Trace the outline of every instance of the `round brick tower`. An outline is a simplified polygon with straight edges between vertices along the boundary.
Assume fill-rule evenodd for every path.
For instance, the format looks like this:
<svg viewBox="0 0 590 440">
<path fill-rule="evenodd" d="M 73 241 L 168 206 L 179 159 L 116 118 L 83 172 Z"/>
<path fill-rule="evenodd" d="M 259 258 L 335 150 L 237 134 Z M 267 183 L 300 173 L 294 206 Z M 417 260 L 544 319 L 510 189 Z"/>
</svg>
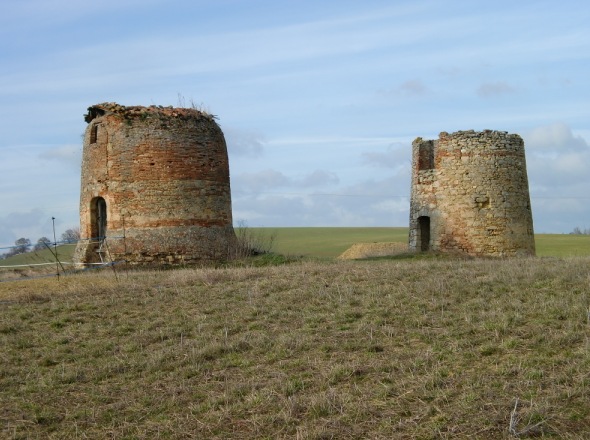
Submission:
<svg viewBox="0 0 590 440">
<path fill-rule="evenodd" d="M 85 120 L 88 124 L 85 132 L 81 178 L 80 217 L 80 229 L 83 240 L 77 246 L 74 259 L 78 266 L 105 261 L 125 260 L 132 263 L 146 264 L 153 263 L 182 264 L 205 260 L 220 260 L 226 258 L 235 241 L 232 218 L 228 156 L 223 133 L 211 115 L 194 109 L 155 106 L 145 107 L 127 107 L 112 103 L 103 103 L 89 107 Z"/>
<path fill-rule="evenodd" d="M 418 138 L 412 143 L 412 176 L 410 218 L 409 249 L 417 251 L 457 252 L 477 256 L 510 256 L 535 254 L 534 236 L 523 140 L 519 135 L 498 131 L 486 130 L 482 132 L 461 131 L 450 134 L 442 132 L 437 140 L 425 140 Z"/>
</svg>

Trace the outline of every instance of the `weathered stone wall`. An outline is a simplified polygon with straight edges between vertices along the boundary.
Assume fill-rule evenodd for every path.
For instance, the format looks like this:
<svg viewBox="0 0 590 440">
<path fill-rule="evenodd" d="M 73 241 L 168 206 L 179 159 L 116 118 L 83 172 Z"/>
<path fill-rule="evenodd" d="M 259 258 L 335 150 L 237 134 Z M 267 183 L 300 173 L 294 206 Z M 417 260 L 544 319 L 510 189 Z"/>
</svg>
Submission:
<svg viewBox="0 0 590 440">
<path fill-rule="evenodd" d="M 450 134 L 443 132 L 435 141 L 418 138 L 413 142 L 412 177 L 409 248 L 417 251 L 429 249 L 444 252 L 455 252 L 477 255 L 506 256 L 535 254 L 532 215 L 530 202 L 523 141 L 518 135 L 497 131 L 486 130 L 482 132 L 461 131 Z"/>
<path fill-rule="evenodd" d="M 211 116 L 193 109 L 165 107 L 124 107 L 110 102 L 90 107 L 85 119 L 88 124 L 84 138 L 80 208 L 81 237 L 95 238 L 105 229 L 106 240 L 102 247 L 114 260 L 125 259 L 133 263 L 187 263 L 209 259 L 225 259 L 235 240 L 232 218 L 228 157 L 223 133 Z M 99 240 L 84 241 L 76 248 L 75 259 L 79 264 L 99 261 Z M 106 205 L 106 229 L 100 227 L 100 208 L 96 205 L 101 198 Z"/>
</svg>

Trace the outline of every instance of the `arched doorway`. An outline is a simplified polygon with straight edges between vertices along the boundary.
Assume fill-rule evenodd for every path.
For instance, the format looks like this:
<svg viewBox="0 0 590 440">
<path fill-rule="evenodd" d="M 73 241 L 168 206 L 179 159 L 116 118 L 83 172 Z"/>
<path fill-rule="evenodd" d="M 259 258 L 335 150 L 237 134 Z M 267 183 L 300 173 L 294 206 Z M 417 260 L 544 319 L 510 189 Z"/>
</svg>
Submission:
<svg viewBox="0 0 590 440">
<path fill-rule="evenodd" d="M 430 217 L 426 216 L 419 216 L 418 219 L 418 244 L 417 248 L 424 252 L 431 250 L 430 237 Z"/>
</svg>

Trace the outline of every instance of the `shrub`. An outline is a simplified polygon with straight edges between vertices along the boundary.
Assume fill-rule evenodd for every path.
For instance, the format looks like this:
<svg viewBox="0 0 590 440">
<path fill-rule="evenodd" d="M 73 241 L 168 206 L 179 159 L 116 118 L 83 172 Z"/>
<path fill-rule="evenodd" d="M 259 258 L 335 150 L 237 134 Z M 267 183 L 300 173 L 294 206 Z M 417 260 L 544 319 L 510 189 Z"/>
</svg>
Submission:
<svg viewBox="0 0 590 440">
<path fill-rule="evenodd" d="M 261 231 L 254 231 L 248 227 L 244 221 L 240 221 L 235 229 L 236 237 L 237 238 L 235 246 L 230 253 L 232 258 L 237 259 L 268 254 L 272 252 L 272 250 L 276 236 L 275 234 L 267 234 Z"/>
</svg>

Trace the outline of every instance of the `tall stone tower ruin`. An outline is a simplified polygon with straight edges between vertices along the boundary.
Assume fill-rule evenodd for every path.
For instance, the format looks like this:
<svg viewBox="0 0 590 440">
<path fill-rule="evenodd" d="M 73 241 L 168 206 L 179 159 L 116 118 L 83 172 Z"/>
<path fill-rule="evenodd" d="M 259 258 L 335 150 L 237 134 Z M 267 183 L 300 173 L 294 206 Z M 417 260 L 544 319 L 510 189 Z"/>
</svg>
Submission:
<svg viewBox="0 0 590 440">
<path fill-rule="evenodd" d="M 450 134 L 442 132 L 437 140 L 425 140 L 418 138 L 412 143 L 412 175 L 409 244 L 410 250 L 423 251 L 457 252 L 477 256 L 510 256 L 535 254 L 534 236 L 523 140 L 519 135 L 498 131 L 486 130 L 482 132 L 460 131 Z"/>
<path fill-rule="evenodd" d="M 85 130 L 81 179 L 80 216 L 80 229 L 83 239 L 77 246 L 74 259 L 78 266 L 105 261 L 126 260 L 132 263 L 162 263 L 179 264 L 207 260 L 225 259 L 235 240 L 232 218 L 228 156 L 223 133 L 212 116 L 194 109 L 155 106 L 145 107 L 126 107 L 111 102 L 90 106 L 84 120 L 89 124 Z"/>
</svg>

